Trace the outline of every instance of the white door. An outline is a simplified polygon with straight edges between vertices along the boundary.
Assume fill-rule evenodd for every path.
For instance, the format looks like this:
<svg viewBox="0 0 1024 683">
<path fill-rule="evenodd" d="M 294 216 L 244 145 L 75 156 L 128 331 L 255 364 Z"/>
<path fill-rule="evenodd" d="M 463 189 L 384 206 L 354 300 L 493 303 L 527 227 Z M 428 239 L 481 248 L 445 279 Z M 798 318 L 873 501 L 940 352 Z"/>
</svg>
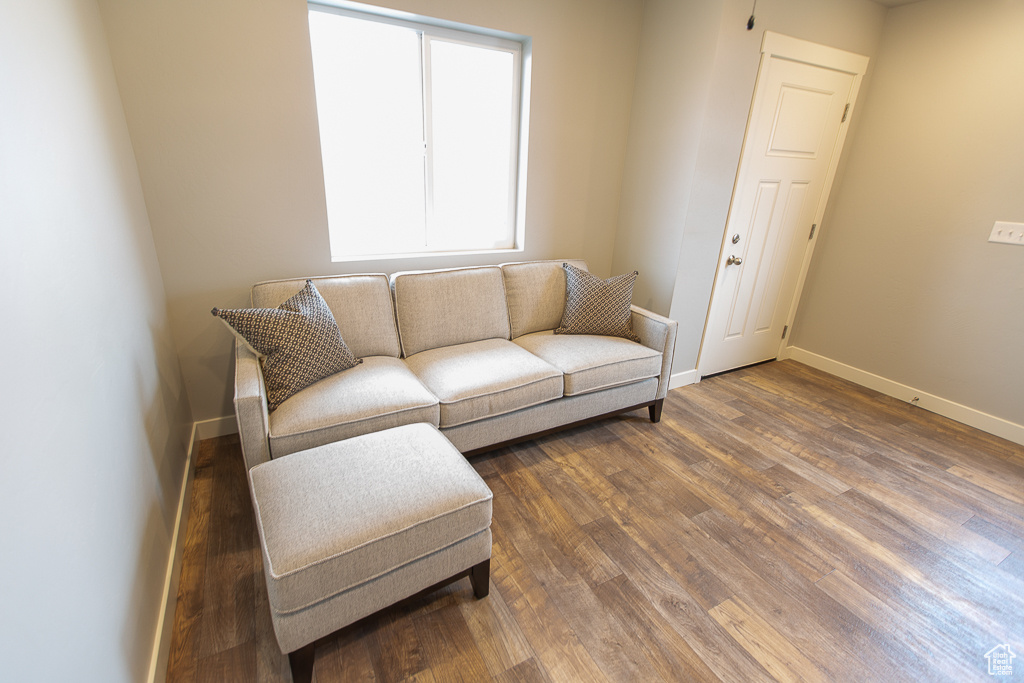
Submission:
<svg viewBox="0 0 1024 683">
<path fill-rule="evenodd" d="M 766 31 L 756 85 L 698 365 L 701 377 L 777 357 L 795 310 L 814 239 L 812 229 L 821 219 L 848 125 L 849 116 L 868 58 Z"/>
</svg>

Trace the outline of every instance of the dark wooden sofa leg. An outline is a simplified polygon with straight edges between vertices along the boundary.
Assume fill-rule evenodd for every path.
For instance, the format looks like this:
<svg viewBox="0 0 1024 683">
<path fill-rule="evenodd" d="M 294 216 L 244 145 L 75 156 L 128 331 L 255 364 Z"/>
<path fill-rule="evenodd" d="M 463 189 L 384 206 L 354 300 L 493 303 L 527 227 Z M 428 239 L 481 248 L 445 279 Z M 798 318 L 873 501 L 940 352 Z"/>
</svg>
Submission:
<svg viewBox="0 0 1024 683">
<path fill-rule="evenodd" d="M 301 648 L 288 654 L 293 683 L 312 683 L 315 655 L 315 643 L 311 643 Z"/>
<path fill-rule="evenodd" d="M 489 592 L 489 574 L 490 558 L 476 565 L 469 570 L 469 577 L 473 588 L 474 594 L 477 599 L 481 599 L 488 596 Z"/>
<path fill-rule="evenodd" d="M 660 399 L 648 407 L 649 411 L 650 419 L 652 423 L 657 423 L 660 421 L 663 407 L 664 399 Z"/>
</svg>

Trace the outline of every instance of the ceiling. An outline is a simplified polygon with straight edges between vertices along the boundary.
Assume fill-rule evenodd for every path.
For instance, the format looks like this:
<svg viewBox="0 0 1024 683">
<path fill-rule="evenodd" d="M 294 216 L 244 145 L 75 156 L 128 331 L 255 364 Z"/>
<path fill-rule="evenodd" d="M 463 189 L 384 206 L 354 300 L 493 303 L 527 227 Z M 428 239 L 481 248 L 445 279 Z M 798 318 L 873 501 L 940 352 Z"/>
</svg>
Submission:
<svg viewBox="0 0 1024 683">
<path fill-rule="evenodd" d="M 882 5 L 890 8 L 910 4 L 921 1 L 922 0 L 872 0 L 875 2 Z"/>
</svg>

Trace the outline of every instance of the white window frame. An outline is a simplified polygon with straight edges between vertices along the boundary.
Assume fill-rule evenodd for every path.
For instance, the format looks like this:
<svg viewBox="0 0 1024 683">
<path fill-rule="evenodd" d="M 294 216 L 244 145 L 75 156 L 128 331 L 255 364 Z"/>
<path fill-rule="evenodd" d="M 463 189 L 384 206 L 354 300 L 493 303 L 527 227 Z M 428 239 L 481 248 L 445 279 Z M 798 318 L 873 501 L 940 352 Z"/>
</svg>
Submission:
<svg viewBox="0 0 1024 683">
<path fill-rule="evenodd" d="M 421 33 L 421 68 L 423 91 L 423 113 L 425 149 L 425 229 L 429 237 L 433 216 L 433 172 L 432 153 L 430 41 L 436 39 L 477 47 L 487 47 L 513 53 L 513 96 L 511 122 L 508 221 L 511 231 L 511 245 L 490 249 L 430 250 L 429 246 L 419 251 L 352 255 L 332 254 L 331 262 L 345 262 L 405 258 L 417 258 L 455 255 L 523 252 L 525 245 L 525 223 L 530 79 L 532 56 L 532 42 L 529 37 L 343 0 L 323 0 L 307 2 L 309 11 L 326 12 L 348 17 L 409 28 Z"/>
</svg>

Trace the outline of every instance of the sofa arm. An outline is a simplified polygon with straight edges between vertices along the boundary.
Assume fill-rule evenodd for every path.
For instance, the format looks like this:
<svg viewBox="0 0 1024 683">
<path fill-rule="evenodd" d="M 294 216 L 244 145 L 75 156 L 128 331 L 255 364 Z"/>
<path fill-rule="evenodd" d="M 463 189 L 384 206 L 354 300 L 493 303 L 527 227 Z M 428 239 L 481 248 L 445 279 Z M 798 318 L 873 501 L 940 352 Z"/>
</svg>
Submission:
<svg viewBox="0 0 1024 683">
<path fill-rule="evenodd" d="M 235 342 L 235 383 L 234 404 L 243 454 L 247 470 L 271 459 L 269 440 L 268 402 L 262 371 L 257 356 L 239 340 Z"/>
<path fill-rule="evenodd" d="M 678 326 L 677 322 L 634 305 L 631 307 L 632 315 L 631 319 L 633 330 L 645 346 L 661 352 L 663 356 L 663 361 L 656 399 L 664 399 L 667 395 L 671 374 Z"/>
</svg>

